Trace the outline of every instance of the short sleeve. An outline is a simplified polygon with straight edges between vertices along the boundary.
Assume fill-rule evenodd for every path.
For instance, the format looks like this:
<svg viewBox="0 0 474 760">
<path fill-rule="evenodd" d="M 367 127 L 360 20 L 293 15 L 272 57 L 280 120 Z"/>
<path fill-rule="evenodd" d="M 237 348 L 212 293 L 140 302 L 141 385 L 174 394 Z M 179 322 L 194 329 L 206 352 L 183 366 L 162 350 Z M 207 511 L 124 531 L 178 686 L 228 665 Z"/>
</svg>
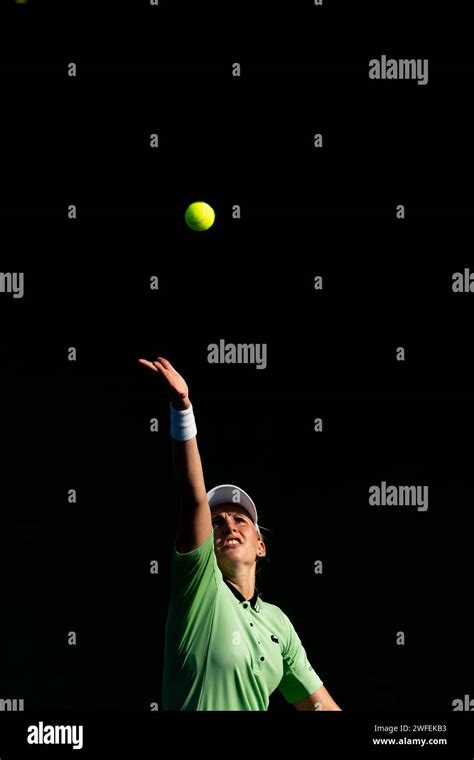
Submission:
<svg viewBox="0 0 474 760">
<path fill-rule="evenodd" d="M 305 698 L 321 687 L 323 683 L 308 660 L 305 650 L 289 618 L 282 611 L 285 627 L 285 640 L 282 652 L 283 660 L 283 676 L 278 688 L 289 703 L 294 703 Z"/>
<path fill-rule="evenodd" d="M 171 571 L 171 597 L 180 599 L 189 602 L 204 593 L 208 594 L 217 588 L 217 581 L 220 574 L 214 550 L 214 535 L 212 531 L 208 538 L 198 548 L 186 553 L 180 553 L 174 548 Z"/>
</svg>

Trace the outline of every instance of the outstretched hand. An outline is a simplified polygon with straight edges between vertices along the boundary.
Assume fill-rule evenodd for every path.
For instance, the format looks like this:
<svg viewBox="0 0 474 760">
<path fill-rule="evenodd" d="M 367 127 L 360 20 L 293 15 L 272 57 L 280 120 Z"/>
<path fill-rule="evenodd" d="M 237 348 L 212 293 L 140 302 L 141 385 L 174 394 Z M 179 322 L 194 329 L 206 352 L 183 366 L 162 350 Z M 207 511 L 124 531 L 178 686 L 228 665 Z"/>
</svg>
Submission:
<svg viewBox="0 0 474 760">
<path fill-rule="evenodd" d="M 177 408 L 187 408 L 189 405 L 189 389 L 184 379 L 174 368 L 169 361 L 163 357 L 159 356 L 156 361 L 149 361 L 145 359 L 139 359 L 138 362 L 148 367 L 153 371 L 159 373 L 163 381 L 171 401 Z"/>
</svg>

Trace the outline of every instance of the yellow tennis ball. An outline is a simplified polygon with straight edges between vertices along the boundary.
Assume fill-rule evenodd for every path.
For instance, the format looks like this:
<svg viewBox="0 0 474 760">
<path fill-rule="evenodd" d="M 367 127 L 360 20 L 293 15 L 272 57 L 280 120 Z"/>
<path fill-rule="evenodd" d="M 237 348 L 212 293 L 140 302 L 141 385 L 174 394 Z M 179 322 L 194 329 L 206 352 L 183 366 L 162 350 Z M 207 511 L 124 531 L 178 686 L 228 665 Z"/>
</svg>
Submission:
<svg viewBox="0 0 474 760">
<path fill-rule="evenodd" d="M 204 231 L 209 229 L 213 225 L 215 218 L 215 213 L 212 207 L 208 204 L 204 202 L 193 202 L 188 207 L 185 213 L 185 220 L 187 224 L 192 230 L 199 231 Z"/>
</svg>

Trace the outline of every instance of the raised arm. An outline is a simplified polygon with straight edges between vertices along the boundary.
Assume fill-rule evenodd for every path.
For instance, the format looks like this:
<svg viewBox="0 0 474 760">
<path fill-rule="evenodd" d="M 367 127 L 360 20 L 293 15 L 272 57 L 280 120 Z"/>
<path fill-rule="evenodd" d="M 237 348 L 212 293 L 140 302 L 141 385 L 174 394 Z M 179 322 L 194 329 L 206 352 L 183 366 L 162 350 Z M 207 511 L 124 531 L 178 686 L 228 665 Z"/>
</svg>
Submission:
<svg viewBox="0 0 474 760">
<path fill-rule="evenodd" d="M 184 553 L 191 551 L 199 546 L 208 538 L 212 531 L 211 515 L 208 502 L 201 461 L 196 436 L 186 440 L 177 440 L 173 437 L 172 442 L 173 470 L 177 486 L 179 510 L 176 543 L 176 547 L 179 552 Z M 165 387 L 173 409 L 179 412 L 192 408 L 189 396 L 188 386 L 182 377 L 165 358 L 160 356 L 156 361 L 151 362 L 140 358 L 140 363 L 148 367 L 159 375 Z"/>
</svg>

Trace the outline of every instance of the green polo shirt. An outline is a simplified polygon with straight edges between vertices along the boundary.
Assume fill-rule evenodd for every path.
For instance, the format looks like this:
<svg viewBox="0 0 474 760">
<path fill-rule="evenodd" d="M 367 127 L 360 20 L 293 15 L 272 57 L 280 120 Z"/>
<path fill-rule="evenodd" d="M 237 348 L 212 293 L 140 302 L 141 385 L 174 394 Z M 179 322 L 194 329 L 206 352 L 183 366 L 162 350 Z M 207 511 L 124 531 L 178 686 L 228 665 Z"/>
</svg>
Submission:
<svg viewBox="0 0 474 760">
<path fill-rule="evenodd" d="M 163 690 L 163 709 L 168 710 L 196 711 L 201 710 L 263 711 L 268 709 L 270 695 L 277 687 L 289 703 L 299 701 L 318 689 L 323 684 L 311 666 L 300 640 L 290 620 L 280 608 L 257 597 L 248 602 L 235 588 L 233 592 L 219 569 L 214 550 L 214 536 L 212 532 L 204 543 L 193 551 L 183 554 L 174 550 L 172 562 L 171 597 L 166 626 Z"/>
</svg>

